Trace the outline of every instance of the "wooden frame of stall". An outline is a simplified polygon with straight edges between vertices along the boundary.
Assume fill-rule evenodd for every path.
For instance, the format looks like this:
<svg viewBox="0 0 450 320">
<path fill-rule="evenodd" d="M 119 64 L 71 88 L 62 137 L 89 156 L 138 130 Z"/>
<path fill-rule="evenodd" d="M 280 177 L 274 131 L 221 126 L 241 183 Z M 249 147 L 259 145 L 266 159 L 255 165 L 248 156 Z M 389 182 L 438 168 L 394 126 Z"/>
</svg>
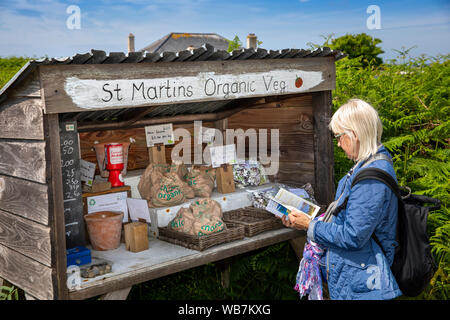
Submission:
<svg viewBox="0 0 450 320">
<path fill-rule="evenodd" d="M 270 71 L 276 68 L 292 68 L 321 71 L 324 77 L 323 81 L 318 85 L 297 94 L 262 95 L 230 100 L 226 107 L 217 111 L 144 118 L 158 105 L 126 106 L 111 108 L 117 110 L 131 108 L 121 120 L 86 123 L 76 119 L 80 134 L 81 156 L 95 163 L 94 155 L 82 144 L 99 137 L 92 132 L 102 132 L 108 134 L 122 130 L 142 130 L 147 125 L 171 122 L 181 126 L 200 120 L 212 123 L 217 129 L 240 128 L 245 130 L 254 127 L 268 128 L 285 127 L 280 132 L 280 172 L 274 180 L 299 185 L 309 181 L 313 183 L 317 200 L 322 204 L 328 204 L 334 197 L 333 172 L 333 149 L 332 136 L 327 127 L 331 114 L 331 91 L 335 86 L 335 66 L 336 54 L 320 57 L 309 57 L 301 58 L 273 59 L 244 60 L 141 63 L 97 64 L 93 61 L 82 64 L 48 63 L 29 62 L 0 92 L 0 277 L 24 290 L 28 298 L 45 299 L 82 299 L 113 292 L 128 292 L 131 285 L 136 284 L 204 264 L 225 259 L 246 252 L 283 241 L 304 237 L 305 233 L 288 229 L 269 231 L 255 237 L 238 241 L 169 262 L 124 275 L 108 282 L 102 282 L 85 290 L 69 291 L 66 285 L 67 279 L 64 206 L 59 126 L 62 117 L 73 114 L 82 117 L 100 109 L 85 110 L 76 106 L 64 91 L 63 82 L 69 77 L 102 79 L 145 78 L 175 76 L 191 76 L 201 72 L 240 74 L 249 70 Z M 192 105 L 200 102 L 208 110 L 207 102 L 220 100 L 218 98 L 188 101 Z M 149 162 L 145 160 L 135 158 L 133 164 L 141 163 L 141 169 Z M 143 150 L 129 151 L 142 155 Z M 163 103 L 170 109 L 171 103 Z"/>
</svg>

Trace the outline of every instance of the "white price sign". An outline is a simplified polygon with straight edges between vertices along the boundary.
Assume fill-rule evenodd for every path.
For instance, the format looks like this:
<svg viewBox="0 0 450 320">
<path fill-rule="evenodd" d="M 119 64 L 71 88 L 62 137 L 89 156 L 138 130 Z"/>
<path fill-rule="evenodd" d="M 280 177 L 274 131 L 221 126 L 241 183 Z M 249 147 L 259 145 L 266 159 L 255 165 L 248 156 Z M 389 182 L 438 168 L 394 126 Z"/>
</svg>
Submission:
<svg viewBox="0 0 450 320">
<path fill-rule="evenodd" d="M 213 142 L 215 135 L 215 128 L 200 127 L 198 141 L 199 144 L 204 143 L 208 143 Z"/>
<path fill-rule="evenodd" d="M 223 164 L 227 163 L 228 164 L 236 164 L 236 147 L 234 144 L 230 144 L 230 145 L 210 147 L 211 163 L 213 168 L 215 168 L 219 167 Z"/>
<path fill-rule="evenodd" d="M 173 126 L 171 122 L 170 124 L 166 124 L 151 126 L 146 126 L 145 128 L 147 147 L 151 147 L 157 144 L 163 143 L 165 145 L 170 144 L 174 144 Z"/>
<path fill-rule="evenodd" d="M 81 181 L 84 181 L 87 185 L 92 186 L 95 173 L 96 164 L 80 159 L 80 165 Z"/>
</svg>

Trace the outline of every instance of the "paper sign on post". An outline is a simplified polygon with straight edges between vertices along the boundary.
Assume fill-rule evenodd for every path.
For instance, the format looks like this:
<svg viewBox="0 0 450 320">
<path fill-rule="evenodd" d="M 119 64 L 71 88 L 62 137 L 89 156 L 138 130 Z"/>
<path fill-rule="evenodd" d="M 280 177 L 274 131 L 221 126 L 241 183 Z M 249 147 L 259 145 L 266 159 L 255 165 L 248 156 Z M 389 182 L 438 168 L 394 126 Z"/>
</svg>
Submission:
<svg viewBox="0 0 450 320">
<path fill-rule="evenodd" d="M 230 164 L 236 164 L 236 147 L 233 143 L 229 145 L 221 146 L 211 146 L 210 148 L 211 162 L 212 167 L 215 168 L 219 167 L 223 164 L 227 163 Z"/>
<path fill-rule="evenodd" d="M 199 144 L 204 143 L 208 143 L 213 142 L 215 135 L 215 128 L 201 127 L 200 126 L 198 136 L 199 134 L 198 141 Z"/>
<path fill-rule="evenodd" d="M 107 194 L 97 196 L 87 197 L 87 208 L 88 214 L 100 211 L 119 211 L 124 213 L 123 222 L 128 222 L 128 213 L 127 200 L 126 202 L 127 196 L 127 192 L 119 192 L 115 193 Z"/>
<path fill-rule="evenodd" d="M 141 219 L 145 219 L 147 223 L 151 223 L 147 200 L 144 199 L 128 198 L 126 199 L 131 220 L 134 221 L 138 221 L 140 217 Z"/>
<path fill-rule="evenodd" d="M 81 181 L 84 181 L 88 186 L 92 186 L 95 173 L 96 164 L 80 159 L 80 165 Z"/>
<path fill-rule="evenodd" d="M 146 126 L 145 129 L 147 147 L 152 147 L 156 144 L 160 144 L 161 143 L 165 145 L 170 144 L 174 144 L 174 140 L 173 127 L 172 123 L 166 124 L 151 126 Z"/>
</svg>

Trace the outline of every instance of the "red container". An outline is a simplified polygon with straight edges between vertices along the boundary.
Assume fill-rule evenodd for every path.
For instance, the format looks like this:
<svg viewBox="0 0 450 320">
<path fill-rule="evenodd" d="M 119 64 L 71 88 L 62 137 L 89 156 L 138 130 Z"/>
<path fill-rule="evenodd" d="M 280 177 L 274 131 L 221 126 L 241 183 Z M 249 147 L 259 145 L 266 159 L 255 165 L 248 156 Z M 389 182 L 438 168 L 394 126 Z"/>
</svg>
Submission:
<svg viewBox="0 0 450 320">
<path fill-rule="evenodd" d="M 124 181 L 121 172 L 123 170 L 124 166 L 123 145 L 119 143 L 114 143 L 105 145 L 105 164 L 106 168 L 109 172 L 109 176 L 108 180 L 111 184 L 112 187 L 119 187 L 124 185 Z"/>
</svg>

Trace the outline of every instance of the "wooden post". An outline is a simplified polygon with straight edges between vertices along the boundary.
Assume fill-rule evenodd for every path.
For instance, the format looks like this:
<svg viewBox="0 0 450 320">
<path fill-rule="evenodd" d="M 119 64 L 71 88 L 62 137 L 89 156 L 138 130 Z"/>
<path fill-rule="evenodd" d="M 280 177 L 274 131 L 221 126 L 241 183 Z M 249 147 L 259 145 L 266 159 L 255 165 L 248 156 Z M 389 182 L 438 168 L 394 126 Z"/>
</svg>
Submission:
<svg viewBox="0 0 450 320">
<path fill-rule="evenodd" d="M 289 242 L 297 257 L 300 262 L 303 256 L 303 251 L 306 240 L 306 235 L 303 235 L 303 236 L 289 240 Z"/>
<path fill-rule="evenodd" d="M 227 164 L 223 164 L 221 167 L 217 168 L 216 173 L 216 178 L 217 188 L 220 193 L 231 193 L 235 191 L 235 185 L 233 175 L 232 165 Z M 224 146 L 226 143 L 225 138 L 226 134 L 226 130 L 228 127 L 228 120 L 229 119 L 225 118 L 220 120 L 215 121 L 215 128 L 222 132 Z"/>
<path fill-rule="evenodd" d="M 99 300 L 126 300 L 127 297 L 132 287 L 127 287 L 129 288 L 126 288 L 107 293 L 101 296 Z"/>
<path fill-rule="evenodd" d="M 221 167 L 217 168 L 216 173 L 217 190 L 221 193 L 225 194 L 226 193 L 230 193 L 235 192 L 235 184 L 233 176 L 233 170 L 232 165 L 228 164 L 223 164 Z"/>
<path fill-rule="evenodd" d="M 218 120 L 214 122 L 215 126 L 215 128 L 221 131 L 223 136 L 223 144 L 225 144 L 225 136 L 226 130 L 228 127 L 228 118 L 224 118 L 219 120 Z"/>
<path fill-rule="evenodd" d="M 322 205 L 328 205 L 334 198 L 335 189 L 334 188 L 334 152 L 333 147 L 332 134 L 328 127 L 328 125 L 331 119 L 332 100 L 331 91 L 324 91 L 320 92 L 313 92 L 312 97 L 314 120 L 314 152 L 315 174 L 315 184 L 314 188 L 316 200 Z"/>
<path fill-rule="evenodd" d="M 229 288 L 230 282 L 230 270 L 232 262 L 235 260 L 235 257 L 231 257 L 221 260 L 216 263 L 216 266 L 220 272 L 221 278 L 221 286 L 225 289 Z"/>
<path fill-rule="evenodd" d="M 64 300 L 68 300 L 67 276 L 66 243 L 65 228 L 64 205 L 61 159 L 60 137 L 59 130 L 59 117 L 57 113 L 44 117 L 46 130 L 45 135 L 48 142 L 46 150 L 47 158 L 50 161 L 47 180 L 49 185 L 49 224 L 51 228 L 52 264 L 53 274 L 53 290 L 55 299 Z"/>
<path fill-rule="evenodd" d="M 165 145 L 163 144 L 158 144 L 156 145 L 148 148 L 149 156 L 149 162 L 155 164 L 166 164 Z"/>
</svg>

